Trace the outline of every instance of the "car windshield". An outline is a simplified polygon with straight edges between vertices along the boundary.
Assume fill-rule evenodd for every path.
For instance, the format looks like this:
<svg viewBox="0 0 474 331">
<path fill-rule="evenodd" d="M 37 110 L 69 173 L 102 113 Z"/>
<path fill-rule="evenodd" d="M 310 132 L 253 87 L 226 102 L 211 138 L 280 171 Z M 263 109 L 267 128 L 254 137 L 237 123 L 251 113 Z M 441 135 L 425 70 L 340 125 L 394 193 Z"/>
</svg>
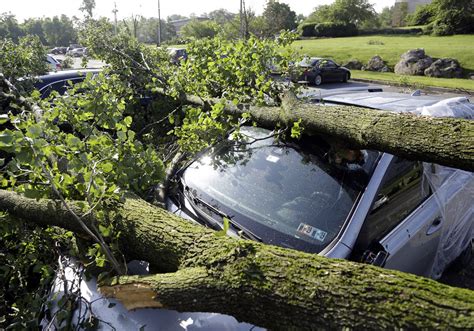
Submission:
<svg viewBox="0 0 474 331">
<path fill-rule="evenodd" d="M 316 65 L 318 63 L 319 59 L 311 58 L 304 58 L 299 64 L 300 67 L 312 67 Z"/>
<path fill-rule="evenodd" d="M 186 168 L 182 176 L 185 188 L 192 195 L 226 214 L 267 243 L 312 252 L 319 252 L 333 240 L 340 230 L 351 211 L 360 192 L 365 188 L 376 161 L 378 154 L 374 152 L 343 150 L 357 152 L 357 163 L 348 163 L 342 156 L 337 156 L 334 148 L 321 138 L 302 139 L 296 142 L 286 142 L 276 141 L 268 130 L 257 128 L 241 128 L 242 137 L 234 141 L 225 141 L 203 155 Z"/>
</svg>

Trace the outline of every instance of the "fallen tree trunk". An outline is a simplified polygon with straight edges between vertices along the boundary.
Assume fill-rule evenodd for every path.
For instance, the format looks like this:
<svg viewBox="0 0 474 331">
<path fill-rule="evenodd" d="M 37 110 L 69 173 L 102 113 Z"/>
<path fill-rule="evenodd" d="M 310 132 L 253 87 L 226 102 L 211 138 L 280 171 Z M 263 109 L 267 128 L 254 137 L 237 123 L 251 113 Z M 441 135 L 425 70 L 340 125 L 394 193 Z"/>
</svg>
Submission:
<svg viewBox="0 0 474 331">
<path fill-rule="evenodd" d="M 230 314 L 241 320 L 272 329 L 304 329 L 348 327 L 370 329 L 393 328 L 424 328 L 429 329 L 474 328 L 474 295 L 472 291 L 450 287 L 425 278 L 336 259 L 329 259 L 315 255 L 218 235 L 210 230 L 190 223 L 165 211 L 136 198 L 129 198 L 116 211 L 115 217 L 120 218 L 122 226 L 121 246 L 127 257 L 149 261 L 153 267 L 168 273 L 145 276 L 127 276 L 114 279 L 100 287 L 103 294 L 120 299 L 129 309 L 152 307 L 160 307 L 182 311 L 215 312 Z M 58 204 L 48 200 L 32 200 L 8 191 L 0 191 L 0 208 L 29 221 L 45 225 L 55 225 L 81 233 L 71 215 Z"/>
<path fill-rule="evenodd" d="M 330 107 L 301 102 L 290 97 L 285 99 L 282 107 L 262 107 L 227 104 L 224 110 L 229 114 L 240 116 L 245 113 L 250 113 L 253 120 L 261 126 L 273 129 L 278 123 L 283 126 L 292 127 L 293 123 L 301 120 L 301 125 L 307 133 L 319 133 L 335 137 L 343 140 L 355 148 L 377 150 L 387 152 L 408 159 L 429 162 L 474 172 L 474 120 L 451 118 L 435 118 L 410 114 L 396 113 L 351 106 L 334 106 Z M 219 102 L 219 100 L 204 100 L 195 96 L 182 96 L 183 101 L 200 106 L 205 106 Z"/>
</svg>

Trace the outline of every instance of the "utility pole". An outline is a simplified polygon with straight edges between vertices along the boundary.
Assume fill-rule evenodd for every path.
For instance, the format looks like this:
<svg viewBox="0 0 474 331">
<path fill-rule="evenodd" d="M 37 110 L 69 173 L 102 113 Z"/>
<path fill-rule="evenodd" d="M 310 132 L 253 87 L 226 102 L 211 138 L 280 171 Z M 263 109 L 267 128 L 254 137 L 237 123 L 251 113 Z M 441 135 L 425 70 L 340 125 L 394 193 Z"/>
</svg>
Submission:
<svg viewBox="0 0 474 331">
<path fill-rule="evenodd" d="M 161 24 L 161 15 L 160 4 L 160 0 L 158 0 L 158 41 L 157 45 L 160 46 L 161 44 L 161 33 L 162 29 Z"/>
<path fill-rule="evenodd" d="M 246 39 L 248 35 L 248 26 L 247 15 L 245 6 L 245 2 L 244 0 L 240 0 L 240 31 L 241 37 L 242 39 Z"/>
<path fill-rule="evenodd" d="M 114 15 L 114 24 L 115 22 L 114 29 L 115 35 L 117 35 L 117 11 L 118 13 L 116 2 L 114 2 L 114 10 L 112 11 Z"/>
</svg>

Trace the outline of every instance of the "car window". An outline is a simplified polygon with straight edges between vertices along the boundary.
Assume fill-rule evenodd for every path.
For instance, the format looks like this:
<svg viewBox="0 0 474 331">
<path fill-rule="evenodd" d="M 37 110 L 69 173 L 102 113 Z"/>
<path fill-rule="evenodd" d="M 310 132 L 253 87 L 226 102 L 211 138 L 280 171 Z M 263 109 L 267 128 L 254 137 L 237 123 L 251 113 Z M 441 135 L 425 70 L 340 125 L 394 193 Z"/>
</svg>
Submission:
<svg viewBox="0 0 474 331">
<path fill-rule="evenodd" d="M 379 189 L 370 212 L 366 219 L 359 235 L 358 244 L 359 248 L 367 247 L 387 234 L 409 215 L 413 211 L 423 202 L 429 193 L 429 189 L 424 186 L 425 182 L 422 179 L 422 166 L 420 162 L 408 161 L 395 156 L 386 172 L 381 185 Z"/>
<path fill-rule="evenodd" d="M 71 89 L 71 84 L 73 85 L 81 82 L 85 80 L 85 76 L 76 78 L 58 81 L 48 85 L 40 89 L 41 97 L 41 98 L 45 98 L 49 96 L 52 92 L 52 91 L 56 91 L 61 95 L 63 95 L 70 87 Z"/>
<path fill-rule="evenodd" d="M 322 68 L 328 69 L 335 68 L 336 68 L 336 64 L 333 62 L 329 60 L 323 60 L 325 61 L 320 61 L 320 63 L 319 67 Z"/>
<path fill-rule="evenodd" d="M 243 144 L 232 142 L 227 142 L 217 146 L 214 151 L 203 156 L 188 167 L 183 176 L 184 184 L 194 196 L 225 212 L 268 243 L 313 252 L 319 252 L 334 239 L 342 227 L 353 207 L 360 192 L 364 189 L 377 158 L 366 157 L 366 163 L 371 162 L 366 168 L 358 164 L 348 165 L 344 163 L 332 164 L 329 157 L 331 146 L 321 139 L 315 138 L 293 142 L 277 142 L 272 138 L 264 138 L 270 131 L 257 128 L 245 128 L 244 133 L 257 141 Z"/>
</svg>

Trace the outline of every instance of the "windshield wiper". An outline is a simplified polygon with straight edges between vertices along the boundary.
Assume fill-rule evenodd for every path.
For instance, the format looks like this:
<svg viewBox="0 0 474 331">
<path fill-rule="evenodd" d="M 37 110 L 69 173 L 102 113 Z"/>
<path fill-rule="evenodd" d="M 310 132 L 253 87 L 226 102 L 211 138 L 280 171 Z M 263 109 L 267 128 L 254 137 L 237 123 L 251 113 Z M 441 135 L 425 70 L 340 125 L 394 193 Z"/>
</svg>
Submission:
<svg viewBox="0 0 474 331">
<path fill-rule="evenodd" d="M 188 186 L 183 183 L 183 192 L 185 197 L 191 205 L 200 218 L 207 222 L 209 225 L 218 230 L 222 230 L 224 228 L 222 223 L 219 222 L 214 219 L 201 210 L 197 205 L 202 205 L 215 214 L 223 218 L 227 219 L 230 224 L 236 229 L 238 234 L 245 235 L 246 238 L 256 241 L 262 242 L 261 238 L 234 220 L 233 221 L 233 217 L 227 214 L 198 197 L 193 194 Z"/>
</svg>

